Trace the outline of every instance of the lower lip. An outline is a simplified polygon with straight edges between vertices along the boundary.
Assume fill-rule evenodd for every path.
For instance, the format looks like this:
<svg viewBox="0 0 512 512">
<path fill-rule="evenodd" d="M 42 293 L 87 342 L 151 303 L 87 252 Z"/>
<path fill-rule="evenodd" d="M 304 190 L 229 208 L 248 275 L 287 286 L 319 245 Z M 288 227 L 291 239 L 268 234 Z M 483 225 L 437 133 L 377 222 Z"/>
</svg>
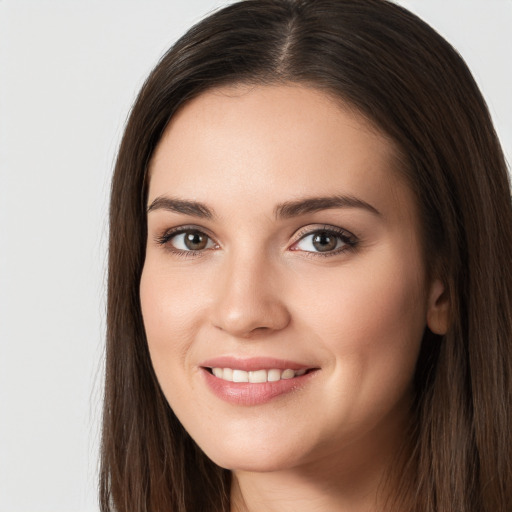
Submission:
<svg viewBox="0 0 512 512">
<path fill-rule="evenodd" d="M 252 406 L 266 403 L 278 397 L 294 391 L 304 386 L 317 372 L 313 371 L 307 373 L 301 376 L 288 379 L 284 379 L 274 382 L 257 383 L 239 382 L 232 382 L 216 377 L 206 369 L 202 368 L 202 372 L 209 388 L 217 397 L 231 404 L 245 406 Z"/>
</svg>

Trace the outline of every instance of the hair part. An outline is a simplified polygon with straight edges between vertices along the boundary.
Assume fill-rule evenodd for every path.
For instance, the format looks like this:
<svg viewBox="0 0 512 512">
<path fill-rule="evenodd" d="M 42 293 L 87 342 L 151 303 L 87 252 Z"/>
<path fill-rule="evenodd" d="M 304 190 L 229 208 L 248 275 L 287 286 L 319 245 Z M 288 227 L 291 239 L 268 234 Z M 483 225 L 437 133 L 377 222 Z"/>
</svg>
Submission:
<svg viewBox="0 0 512 512">
<path fill-rule="evenodd" d="M 422 512 L 491 512 L 512 510 L 512 443 L 510 434 L 512 394 L 512 275 L 509 259 L 512 249 L 512 208 L 506 163 L 484 101 L 465 63 L 453 48 L 432 29 L 408 11 L 385 0 L 248 0 L 227 6 L 194 26 L 166 53 L 146 81 L 134 105 L 120 147 L 112 183 L 110 229 L 106 369 L 100 488 L 101 512 L 210 510 L 229 511 L 230 473 L 209 461 L 182 427 L 163 397 L 152 367 L 144 331 L 139 298 L 139 283 L 144 262 L 146 238 L 146 201 L 149 161 L 171 117 L 189 100 L 212 88 L 239 83 L 267 84 L 296 83 L 319 88 L 361 113 L 398 146 L 402 164 L 398 168 L 417 197 L 427 271 L 443 280 L 451 309 L 450 330 L 442 337 L 426 330 L 416 374 L 415 418 L 404 454 L 399 482 L 390 502 L 395 510 Z"/>
</svg>

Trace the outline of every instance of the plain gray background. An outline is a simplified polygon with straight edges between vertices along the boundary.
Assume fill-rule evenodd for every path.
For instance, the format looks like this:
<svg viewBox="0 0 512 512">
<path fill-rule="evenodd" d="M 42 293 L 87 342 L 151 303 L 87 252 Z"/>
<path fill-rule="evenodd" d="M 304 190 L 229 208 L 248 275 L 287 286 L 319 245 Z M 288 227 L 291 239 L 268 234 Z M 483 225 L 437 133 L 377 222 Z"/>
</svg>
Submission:
<svg viewBox="0 0 512 512">
<path fill-rule="evenodd" d="M 231 2 L 214 0 L 160 1 L 0 0 L 0 512 L 63 512 L 96 511 L 96 483 L 101 397 L 105 297 L 108 193 L 114 158 L 127 114 L 140 85 L 160 56 L 178 36 L 212 9 Z M 466 59 L 485 95 L 510 163 L 512 151 L 512 0 L 398 0 L 425 19 L 452 43 Z"/>
</svg>

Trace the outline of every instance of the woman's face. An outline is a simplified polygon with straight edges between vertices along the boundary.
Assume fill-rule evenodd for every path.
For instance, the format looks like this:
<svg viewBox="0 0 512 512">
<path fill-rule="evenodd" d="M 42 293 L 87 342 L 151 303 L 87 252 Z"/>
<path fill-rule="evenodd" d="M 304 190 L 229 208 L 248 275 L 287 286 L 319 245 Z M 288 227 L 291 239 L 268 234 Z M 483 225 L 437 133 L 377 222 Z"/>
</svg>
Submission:
<svg viewBox="0 0 512 512">
<path fill-rule="evenodd" d="M 231 469 L 265 471 L 296 467 L 330 459 L 347 460 L 353 456 L 377 459 L 382 451 L 397 448 L 410 402 L 413 375 L 425 325 L 436 323 L 440 282 L 427 282 L 414 197 L 397 172 L 397 158 L 393 144 L 356 113 L 342 107 L 324 93 L 302 86 L 223 87 L 200 95 L 175 115 L 157 148 L 150 166 L 147 252 L 140 285 L 141 305 L 152 363 L 165 396 L 181 423 L 208 456 L 221 466 Z"/>
</svg>

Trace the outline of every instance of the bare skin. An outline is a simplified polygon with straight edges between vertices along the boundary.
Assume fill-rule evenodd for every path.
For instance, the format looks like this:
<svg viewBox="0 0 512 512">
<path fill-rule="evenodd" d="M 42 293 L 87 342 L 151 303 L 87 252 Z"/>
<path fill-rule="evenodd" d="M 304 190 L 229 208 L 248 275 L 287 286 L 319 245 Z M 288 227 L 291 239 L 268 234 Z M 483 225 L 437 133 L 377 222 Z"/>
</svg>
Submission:
<svg viewBox="0 0 512 512">
<path fill-rule="evenodd" d="M 152 363 L 167 400 L 188 432 L 212 460 L 233 472 L 232 511 L 380 511 L 385 493 L 381 487 L 402 443 L 409 414 L 412 378 L 425 327 L 441 334 L 447 327 L 447 307 L 439 280 L 427 281 L 419 236 L 419 226 L 414 197 L 397 170 L 395 146 L 363 118 L 318 90 L 290 84 L 271 86 L 233 86 L 207 92 L 190 102 L 173 118 L 157 148 L 150 167 L 147 252 L 139 292 Z M 290 386 L 286 383 L 233 383 L 218 363 L 246 378 L 244 368 L 270 376 L 271 358 L 307 371 Z"/>
</svg>

